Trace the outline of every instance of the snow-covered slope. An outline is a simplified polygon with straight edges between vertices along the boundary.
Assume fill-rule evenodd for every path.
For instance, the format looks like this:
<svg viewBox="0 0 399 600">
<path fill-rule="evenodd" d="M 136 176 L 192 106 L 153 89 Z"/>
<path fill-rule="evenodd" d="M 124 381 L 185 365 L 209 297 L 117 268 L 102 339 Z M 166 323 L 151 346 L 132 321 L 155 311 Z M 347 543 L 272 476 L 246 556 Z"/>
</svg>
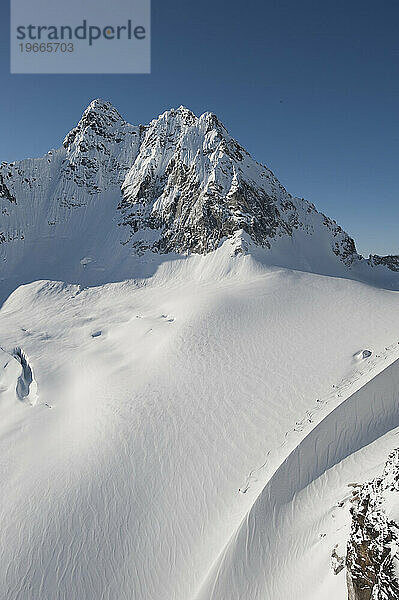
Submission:
<svg viewBox="0 0 399 600">
<path fill-rule="evenodd" d="M 399 318 L 398 273 L 375 260 L 368 262 L 357 255 L 352 241 L 338 226 L 306 202 L 291 197 L 266 168 L 253 161 L 210 113 L 197 118 L 184 108 L 168 112 L 145 127 L 132 127 L 108 103 L 94 101 L 60 148 L 43 158 L 1 166 L 3 240 L 0 323 L 0 524 L 0 589 L 5 600 L 197 600 L 273 598 L 277 600 L 346 598 L 345 569 L 334 575 L 329 562 L 342 563 L 351 529 L 347 484 L 361 483 L 381 473 L 389 453 L 396 448 Z"/>
<path fill-rule="evenodd" d="M 338 545 L 332 545 L 331 524 L 321 523 L 320 515 L 330 511 L 330 520 L 335 519 L 335 512 L 345 504 L 333 506 L 323 503 L 324 487 L 328 488 L 329 494 L 344 482 L 342 478 L 344 467 L 344 478 L 359 473 L 356 454 L 399 425 L 399 360 L 393 364 L 344 401 L 321 421 L 292 452 L 271 478 L 237 532 L 229 543 L 214 567 L 210 577 L 199 597 L 216 599 L 225 598 L 230 600 L 246 597 L 256 599 L 294 598 L 296 592 L 298 597 L 317 598 L 322 592 L 326 598 L 345 597 L 344 576 L 334 583 L 327 570 L 320 565 L 320 557 L 329 549 L 331 555 Z M 382 457 L 375 449 L 368 459 L 378 465 Z M 355 462 L 355 468 L 345 470 L 345 465 L 350 459 Z M 313 589 L 309 590 L 309 577 L 315 578 L 312 582 Z M 393 550 L 394 556 L 399 550 L 396 546 Z M 319 572 L 313 567 L 318 564 Z"/>
</svg>

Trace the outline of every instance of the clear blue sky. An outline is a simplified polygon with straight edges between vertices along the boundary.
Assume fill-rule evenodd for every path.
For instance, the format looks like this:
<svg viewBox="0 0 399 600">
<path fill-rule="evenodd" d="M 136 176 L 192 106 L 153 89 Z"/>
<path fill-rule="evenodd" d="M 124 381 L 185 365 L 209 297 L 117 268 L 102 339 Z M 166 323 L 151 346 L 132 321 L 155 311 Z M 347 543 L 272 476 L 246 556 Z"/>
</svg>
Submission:
<svg viewBox="0 0 399 600">
<path fill-rule="evenodd" d="M 96 96 L 110 100 L 131 123 L 146 123 L 166 109 L 183 104 L 198 114 L 210 110 L 216 113 L 234 137 L 258 160 L 271 168 L 289 192 L 314 202 L 316 207 L 335 219 L 354 237 L 361 252 L 398 253 L 399 196 L 398 190 L 399 124 L 399 44 L 398 40 L 399 2 L 395 0 L 279 0 L 254 0 L 244 3 L 237 0 L 152 0 L 152 75 L 95 76 L 79 75 L 9 75 L 9 17 L 7 0 L 1 3 L 0 161 L 41 155 L 60 144 L 66 132 L 76 124 L 87 104 Z"/>
</svg>

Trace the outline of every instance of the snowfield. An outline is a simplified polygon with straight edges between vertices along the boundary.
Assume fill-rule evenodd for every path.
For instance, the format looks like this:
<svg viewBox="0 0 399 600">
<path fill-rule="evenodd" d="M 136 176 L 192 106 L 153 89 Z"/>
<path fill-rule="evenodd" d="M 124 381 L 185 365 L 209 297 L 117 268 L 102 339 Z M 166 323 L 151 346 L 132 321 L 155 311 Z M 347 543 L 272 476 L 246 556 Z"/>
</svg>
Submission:
<svg viewBox="0 0 399 600">
<path fill-rule="evenodd" d="M 350 481 L 363 481 L 370 471 L 378 469 L 398 441 L 391 431 L 399 425 L 397 407 L 398 293 L 349 280 L 265 266 L 249 254 L 233 256 L 229 241 L 212 254 L 160 262 L 153 276 L 90 288 L 43 280 L 19 287 L 5 302 L 0 312 L 4 366 L 1 387 L 2 419 L 0 429 L 1 500 L 0 585 L 6 599 L 88 598 L 125 599 L 310 598 L 345 597 L 344 573 L 334 577 L 330 567 L 331 552 L 344 538 L 337 530 L 337 521 L 347 530 L 350 517 L 347 508 L 332 508 L 346 495 Z M 14 391 L 23 368 L 11 354 L 16 345 L 25 352 L 37 383 L 37 401 L 19 400 Z M 373 353 L 368 358 L 358 357 L 365 348 Z"/>
<path fill-rule="evenodd" d="M 267 168 L 252 159 L 211 112 L 197 117 L 184 107 L 169 110 L 146 126 L 130 126 L 109 103 L 95 99 L 60 147 L 41 158 L 0 164 L 0 598 L 8 600 L 346 600 L 345 560 L 354 503 L 361 504 L 360 485 L 381 475 L 390 452 L 399 447 L 399 257 L 360 257 L 352 237 L 307 201 L 290 195 Z M 387 480 L 381 487 L 387 514 L 399 515 L 398 493 Z M 398 574 L 399 549 L 392 543 L 388 549 Z M 397 455 L 387 471 L 394 481 Z M 351 539 L 355 566 L 357 541 Z M 384 544 L 392 541 L 389 535 L 380 536 Z"/>
</svg>

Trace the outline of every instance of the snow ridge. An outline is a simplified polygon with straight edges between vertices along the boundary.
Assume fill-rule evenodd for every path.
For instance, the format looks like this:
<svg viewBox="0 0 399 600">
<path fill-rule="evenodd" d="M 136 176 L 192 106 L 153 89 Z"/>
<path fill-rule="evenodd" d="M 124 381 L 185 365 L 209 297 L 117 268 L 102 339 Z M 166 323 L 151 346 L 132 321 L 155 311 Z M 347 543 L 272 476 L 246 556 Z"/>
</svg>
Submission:
<svg viewBox="0 0 399 600">
<path fill-rule="evenodd" d="M 287 517 L 286 512 L 294 509 L 296 497 L 327 471 L 345 459 L 399 425 L 399 412 L 398 407 L 399 359 L 389 366 L 341 403 L 316 426 L 297 446 L 280 466 L 266 485 L 249 512 L 214 565 L 196 600 L 237 600 L 246 597 L 256 600 L 273 600 L 286 597 L 284 590 L 285 578 L 274 576 L 281 566 L 278 562 L 281 558 L 281 533 Z M 355 597 L 350 600 L 367 600 L 367 596 Z"/>
</svg>

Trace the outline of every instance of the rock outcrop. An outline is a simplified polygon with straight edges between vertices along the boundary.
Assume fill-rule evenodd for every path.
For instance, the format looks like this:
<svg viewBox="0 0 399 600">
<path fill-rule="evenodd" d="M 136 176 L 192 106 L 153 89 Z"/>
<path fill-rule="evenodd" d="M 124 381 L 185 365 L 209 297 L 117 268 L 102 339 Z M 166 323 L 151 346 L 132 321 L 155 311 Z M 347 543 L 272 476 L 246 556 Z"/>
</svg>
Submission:
<svg viewBox="0 0 399 600">
<path fill-rule="evenodd" d="M 354 489 L 352 500 L 352 521 L 350 539 L 348 543 L 346 563 L 347 572 L 348 600 L 397 600 L 399 596 L 399 582 L 397 577 L 399 564 L 399 525 L 396 520 L 399 512 L 399 448 L 389 456 L 382 477 L 376 479 Z"/>
</svg>

